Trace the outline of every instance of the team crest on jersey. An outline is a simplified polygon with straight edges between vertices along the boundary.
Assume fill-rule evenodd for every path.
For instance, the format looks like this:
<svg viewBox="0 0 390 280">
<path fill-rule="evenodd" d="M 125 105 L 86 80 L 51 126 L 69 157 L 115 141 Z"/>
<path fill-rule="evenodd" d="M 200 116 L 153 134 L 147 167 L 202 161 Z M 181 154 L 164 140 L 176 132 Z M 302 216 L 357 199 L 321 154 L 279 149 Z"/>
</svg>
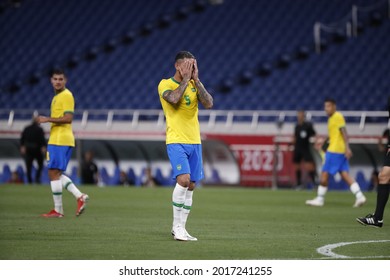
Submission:
<svg viewBox="0 0 390 280">
<path fill-rule="evenodd" d="M 179 172 L 182 168 L 181 164 L 178 164 L 176 167 Z"/>
<path fill-rule="evenodd" d="M 192 92 L 196 92 L 196 89 L 195 88 L 191 88 Z"/>
</svg>

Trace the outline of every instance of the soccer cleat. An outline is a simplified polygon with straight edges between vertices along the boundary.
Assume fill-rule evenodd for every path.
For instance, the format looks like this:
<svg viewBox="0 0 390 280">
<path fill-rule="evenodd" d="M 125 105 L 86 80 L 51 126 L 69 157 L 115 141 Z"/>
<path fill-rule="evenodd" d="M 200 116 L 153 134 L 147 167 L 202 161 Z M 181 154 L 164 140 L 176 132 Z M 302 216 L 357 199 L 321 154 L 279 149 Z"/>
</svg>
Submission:
<svg viewBox="0 0 390 280">
<path fill-rule="evenodd" d="M 383 220 L 379 221 L 377 220 L 373 214 L 369 214 L 365 217 L 362 217 L 356 218 L 356 221 L 363 225 L 368 226 L 379 228 L 381 228 L 383 225 Z"/>
<path fill-rule="evenodd" d="M 77 199 L 77 208 L 76 215 L 77 217 L 81 215 L 84 211 L 86 207 L 86 204 L 89 199 L 89 196 L 86 194 L 82 194 L 80 198 Z"/>
<path fill-rule="evenodd" d="M 187 240 L 190 241 L 197 241 L 198 239 L 197 238 L 190 235 L 184 227 L 184 231 L 187 237 Z"/>
<path fill-rule="evenodd" d="M 40 216 L 47 218 L 60 218 L 64 217 L 64 215 L 60 213 L 59 213 L 53 209 L 54 210 L 52 210 L 48 213 L 43 214 Z"/>
<path fill-rule="evenodd" d="M 361 207 L 364 203 L 365 205 L 366 199 L 367 198 L 363 195 L 362 197 L 356 199 L 356 200 L 353 206 L 355 208 Z"/>
<path fill-rule="evenodd" d="M 324 199 L 322 199 L 318 197 L 315 198 L 311 200 L 308 200 L 306 201 L 306 205 L 321 207 L 324 205 Z"/>
<path fill-rule="evenodd" d="M 175 240 L 182 241 L 188 241 L 188 238 L 185 229 L 181 226 L 178 225 L 178 226 L 173 227 L 171 232 Z"/>
</svg>

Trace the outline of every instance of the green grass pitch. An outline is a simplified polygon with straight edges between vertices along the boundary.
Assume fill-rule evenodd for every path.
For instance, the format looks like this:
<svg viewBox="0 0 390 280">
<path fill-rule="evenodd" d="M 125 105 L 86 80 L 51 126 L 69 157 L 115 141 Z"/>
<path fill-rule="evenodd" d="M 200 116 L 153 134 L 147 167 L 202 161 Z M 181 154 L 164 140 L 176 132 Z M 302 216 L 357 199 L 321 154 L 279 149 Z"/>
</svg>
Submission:
<svg viewBox="0 0 390 280">
<path fill-rule="evenodd" d="M 172 188 L 158 188 L 152 189 L 112 187 L 101 188 L 95 187 L 82 187 L 82 191 L 89 194 L 90 201 L 84 214 L 80 218 L 75 217 L 76 202 L 71 194 L 65 191 L 63 195 L 65 215 L 62 219 L 43 219 L 39 215 L 52 209 L 52 200 L 50 186 L 0 185 L 0 259 L 128 259 L 261 259 L 320 259 L 324 257 L 316 252 L 316 248 L 329 244 L 344 242 L 390 239 L 390 209 L 387 210 L 383 229 L 362 227 L 354 219 L 374 210 L 376 193 L 367 193 L 368 203 L 359 209 L 352 209 L 354 198 L 350 192 L 328 192 L 326 206 L 319 208 L 314 208 L 304 205 L 305 200 L 313 198 L 316 193 L 309 191 L 270 190 L 241 188 L 203 187 L 195 191 L 193 208 L 188 221 L 187 228 L 190 233 L 198 238 L 199 242 L 178 242 L 173 240 L 170 234 L 172 218 L 171 198 Z M 383 256 L 388 259 L 390 255 L 390 242 L 385 243 L 357 244 L 338 248 L 333 252 L 357 258 Z"/>
</svg>

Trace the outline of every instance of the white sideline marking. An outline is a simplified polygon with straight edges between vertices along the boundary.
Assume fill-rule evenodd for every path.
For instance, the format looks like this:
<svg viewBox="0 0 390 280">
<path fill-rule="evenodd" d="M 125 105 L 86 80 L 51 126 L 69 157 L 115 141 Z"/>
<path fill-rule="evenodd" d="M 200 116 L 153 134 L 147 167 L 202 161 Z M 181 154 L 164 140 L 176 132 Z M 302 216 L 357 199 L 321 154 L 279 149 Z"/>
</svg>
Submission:
<svg viewBox="0 0 390 280">
<path fill-rule="evenodd" d="M 337 254 L 332 251 L 333 249 L 344 246 L 354 244 L 376 243 L 379 243 L 390 242 L 390 240 L 367 240 L 369 241 L 365 241 L 345 242 L 337 243 L 333 244 L 329 244 L 319 248 L 317 248 L 317 252 L 327 257 L 335 258 L 340 259 L 353 258 L 362 258 L 361 257 L 352 257 L 338 254 Z M 390 256 L 365 256 L 367 257 L 362 257 L 363 258 L 386 258 L 390 257 Z"/>
</svg>

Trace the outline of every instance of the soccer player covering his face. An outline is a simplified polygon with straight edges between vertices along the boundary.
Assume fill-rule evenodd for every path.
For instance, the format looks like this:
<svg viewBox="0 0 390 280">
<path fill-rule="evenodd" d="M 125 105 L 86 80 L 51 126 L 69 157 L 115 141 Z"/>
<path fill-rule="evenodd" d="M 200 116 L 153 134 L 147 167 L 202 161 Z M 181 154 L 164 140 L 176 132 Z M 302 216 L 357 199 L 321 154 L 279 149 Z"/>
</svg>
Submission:
<svg viewBox="0 0 390 280">
<path fill-rule="evenodd" d="M 184 241 L 196 241 L 197 239 L 189 234 L 186 229 L 186 222 L 192 206 L 193 196 L 193 191 L 197 182 L 203 178 L 202 150 L 198 117 L 198 101 L 207 109 L 213 108 L 213 98 L 207 91 L 201 82 L 199 78 L 197 62 L 194 56 L 188 51 L 181 51 L 176 55 L 175 62 L 175 67 L 176 71 L 173 77 L 161 80 L 158 86 L 158 91 L 161 103 L 166 119 L 166 136 L 167 152 L 172 166 L 174 179 L 176 179 L 176 184 L 172 194 L 173 214 L 173 226 L 171 232 L 175 240 Z"/>
<path fill-rule="evenodd" d="M 374 214 L 369 214 L 365 217 L 361 217 L 356 219 L 359 223 L 365 225 L 379 228 L 383 226 L 383 221 L 384 211 L 389 198 L 390 190 L 390 143 L 388 143 L 384 153 L 385 155 L 383 167 L 378 176 L 379 182 L 377 193 L 376 208 Z M 390 122 L 390 96 L 388 99 L 388 104 L 389 120 Z M 390 140 L 390 131 L 388 131 L 389 135 L 388 136 Z"/>
<path fill-rule="evenodd" d="M 72 94 L 66 87 L 67 78 L 62 70 L 55 70 L 51 77 L 51 82 L 55 92 L 51 105 L 51 117 L 41 116 L 38 117 L 38 123 L 45 123 L 50 122 L 51 126 L 50 135 L 47 148 L 47 162 L 48 172 L 54 203 L 54 209 L 41 216 L 48 218 L 62 218 L 64 215 L 62 201 L 62 188 L 66 189 L 74 195 L 77 201 L 77 205 L 76 216 L 81 215 L 86 207 L 86 203 L 89 198 L 87 194 L 83 194 L 73 183 L 70 178 L 62 174 L 66 169 L 72 153 L 72 150 L 75 145 L 75 141 L 71 124 L 73 119 L 74 107 L 74 99 Z"/>
<path fill-rule="evenodd" d="M 330 98 L 325 100 L 325 111 L 329 118 L 328 119 L 329 146 L 325 155 L 325 161 L 322 170 L 320 182 L 317 192 L 317 197 L 311 200 L 307 200 L 305 204 L 312 206 L 323 206 L 328 185 L 329 175 L 334 175 L 339 172 L 342 178 L 350 187 L 351 192 L 355 195 L 356 199 L 353 207 L 359 207 L 366 202 L 366 198 L 361 191 L 358 184 L 349 174 L 349 165 L 348 160 L 353 155 L 349 146 L 345 120 L 342 114 L 336 110 L 336 101 Z"/>
</svg>

